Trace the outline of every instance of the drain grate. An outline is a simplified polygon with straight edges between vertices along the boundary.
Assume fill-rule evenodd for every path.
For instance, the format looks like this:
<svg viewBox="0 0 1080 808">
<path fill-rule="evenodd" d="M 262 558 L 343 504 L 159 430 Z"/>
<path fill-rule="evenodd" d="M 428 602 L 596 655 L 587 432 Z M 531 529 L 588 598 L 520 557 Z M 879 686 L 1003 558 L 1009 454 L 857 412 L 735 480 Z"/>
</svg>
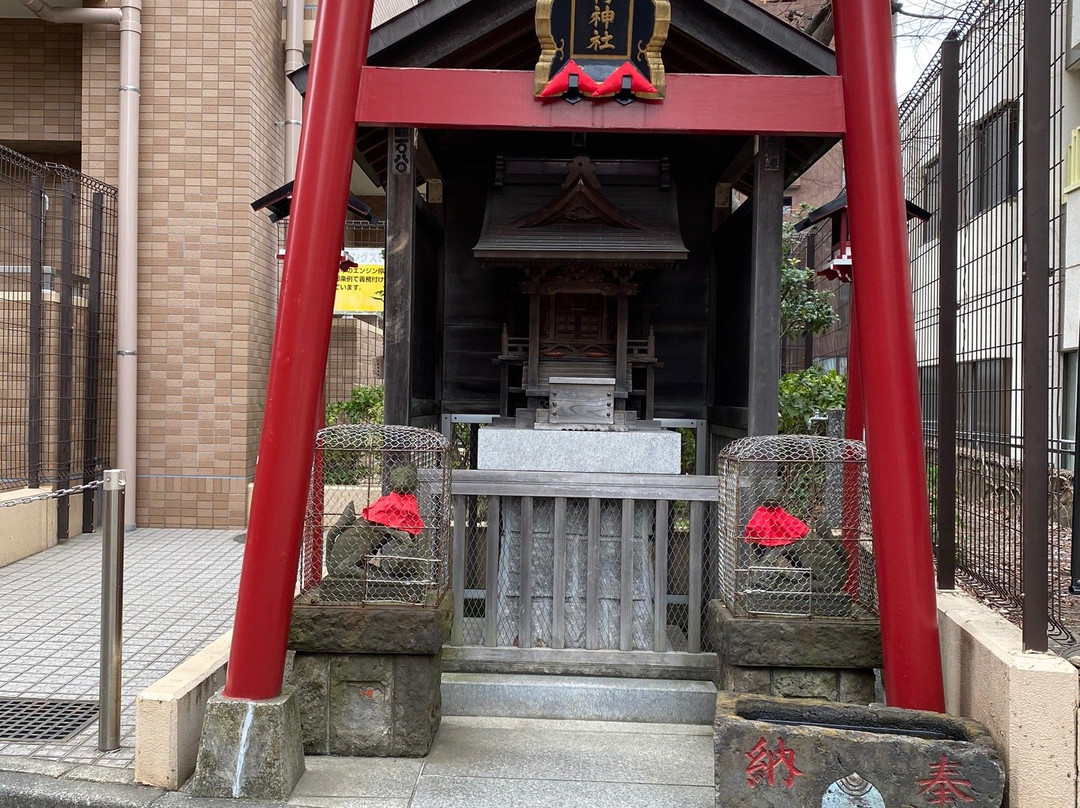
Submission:
<svg viewBox="0 0 1080 808">
<path fill-rule="evenodd" d="M 69 739 L 95 720 L 98 714 L 97 702 L 66 700 L 18 699 L 2 698 L 0 702 L 0 741 L 13 742 L 61 742 Z"/>
</svg>

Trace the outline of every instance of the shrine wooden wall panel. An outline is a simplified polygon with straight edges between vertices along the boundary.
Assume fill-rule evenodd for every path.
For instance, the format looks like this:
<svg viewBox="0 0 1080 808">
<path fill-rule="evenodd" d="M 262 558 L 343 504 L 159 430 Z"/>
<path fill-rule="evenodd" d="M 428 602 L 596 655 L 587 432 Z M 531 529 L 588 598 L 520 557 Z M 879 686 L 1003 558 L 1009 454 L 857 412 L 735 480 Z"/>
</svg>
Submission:
<svg viewBox="0 0 1080 808">
<path fill-rule="evenodd" d="M 493 180 L 490 167 L 476 166 L 472 171 L 461 171 L 456 178 L 448 178 L 444 187 L 445 233 L 443 316 L 443 409 L 447 412 L 497 413 L 499 409 L 499 371 L 493 361 L 499 353 L 502 327 L 517 292 L 518 272 L 484 267 L 483 262 L 472 257 L 472 249 L 479 238 L 488 188 Z"/>
<path fill-rule="evenodd" d="M 412 344 L 412 396 L 411 413 L 413 417 L 432 414 L 437 394 L 436 388 L 438 351 L 439 343 L 436 330 L 438 325 L 437 299 L 441 241 L 438 234 L 418 220 L 416 230 L 415 253 L 415 280 L 413 293 Z"/>
<path fill-rule="evenodd" d="M 748 402 L 749 345 L 751 288 L 750 269 L 752 241 L 751 216 L 751 203 L 746 203 L 721 225 L 714 238 L 714 247 L 716 271 L 715 298 L 716 311 L 715 400 L 710 403 L 719 406 L 745 408 Z"/>
<path fill-rule="evenodd" d="M 711 230 L 714 195 L 712 178 L 691 155 L 672 157 L 672 179 L 678 194 L 680 226 L 689 257 L 674 269 L 648 273 L 649 282 L 643 285 L 643 294 L 650 321 L 655 330 L 657 354 L 663 365 L 656 370 L 655 391 L 656 417 L 703 417 L 706 401 L 710 274 L 712 270 Z"/>
</svg>

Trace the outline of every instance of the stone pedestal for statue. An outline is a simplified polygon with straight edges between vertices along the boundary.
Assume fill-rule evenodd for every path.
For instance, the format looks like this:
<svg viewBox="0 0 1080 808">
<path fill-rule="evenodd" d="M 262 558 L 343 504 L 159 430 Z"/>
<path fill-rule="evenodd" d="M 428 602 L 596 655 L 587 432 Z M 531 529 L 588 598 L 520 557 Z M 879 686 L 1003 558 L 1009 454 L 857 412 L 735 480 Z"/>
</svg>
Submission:
<svg viewBox="0 0 1080 808">
<path fill-rule="evenodd" d="M 851 619 L 762 617 L 737 617 L 718 599 L 708 603 L 705 629 L 719 657 L 718 686 L 731 692 L 780 697 L 809 698 L 866 705 L 876 701 L 874 669 L 882 667 L 880 624 L 876 619 L 855 620 Z"/>
<path fill-rule="evenodd" d="M 449 636 L 452 614 L 449 596 L 433 607 L 384 605 L 340 606 L 319 603 L 317 587 L 298 598 L 291 622 L 289 648 L 295 651 L 291 680 L 297 689 L 304 752 L 311 755 L 421 757 L 428 753 L 441 720 L 441 651 Z"/>
<path fill-rule="evenodd" d="M 493 470 L 644 474 L 680 474 L 681 438 L 677 432 L 643 428 L 626 431 L 603 430 L 597 427 L 572 428 L 565 425 L 545 429 L 542 422 L 533 428 L 507 428 L 496 426 L 479 430 L 477 468 Z"/>
</svg>

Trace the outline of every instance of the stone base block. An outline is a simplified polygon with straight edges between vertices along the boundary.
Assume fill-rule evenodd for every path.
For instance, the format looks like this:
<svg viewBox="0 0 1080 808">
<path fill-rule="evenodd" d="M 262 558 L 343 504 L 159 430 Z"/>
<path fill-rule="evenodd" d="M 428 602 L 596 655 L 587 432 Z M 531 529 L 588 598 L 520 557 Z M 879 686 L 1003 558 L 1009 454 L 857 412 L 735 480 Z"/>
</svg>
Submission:
<svg viewBox="0 0 1080 808">
<path fill-rule="evenodd" d="M 300 722 L 303 726 L 303 751 L 311 755 L 422 757 L 428 753 L 441 719 L 441 654 L 384 654 L 372 653 L 338 654 L 297 651 L 293 661 L 292 681 L 299 693 Z"/>
<path fill-rule="evenodd" d="M 886 708 L 857 707 L 817 701 L 774 699 L 721 693 L 717 699 L 717 716 L 714 728 L 716 808 L 808 808 L 814 806 L 857 806 L 861 808 L 936 805 L 963 805 L 967 808 L 1000 808 L 1005 782 L 1003 765 L 984 727 L 972 721 L 932 713 Z"/>
<path fill-rule="evenodd" d="M 719 657 L 730 665 L 753 667 L 833 668 L 840 669 L 879 668 L 883 665 L 879 622 L 875 619 L 806 618 L 798 617 L 739 617 L 734 615 L 721 600 L 711 600 L 707 607 L 706 628 L 712 647 L 717 649 Z"/>
<path fill-rule="evenodd" d="M 277 699 L 254 701 L 227 698 L 220 692 L 210 697 L 207 703 L 195 773 L 186 788 L 193 796 L 273 800 L 286 800 L 304 772 L 304 755 L 301 736 L 301 723 L 297 696 L 293 688 L 287 686 Z"/>
<path fill-rule="evenodd" d="M 740 694 L 749 694 L 787 698 L 808 698 L 855 704 L 868 705 L 875 700 L 875 678 L 873 669 L 795 668 L 740 666 L 720 663 L 720 688 Z"/>
</svg>

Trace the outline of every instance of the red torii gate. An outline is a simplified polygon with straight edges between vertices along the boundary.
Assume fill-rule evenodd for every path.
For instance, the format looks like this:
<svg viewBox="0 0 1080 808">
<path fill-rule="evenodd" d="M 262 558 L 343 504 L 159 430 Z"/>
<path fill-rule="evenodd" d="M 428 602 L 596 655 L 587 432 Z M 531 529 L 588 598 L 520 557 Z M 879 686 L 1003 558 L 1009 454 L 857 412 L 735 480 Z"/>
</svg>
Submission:
<svg viewBox="0 0 1080 808">
<path fill-rule="evenodd" d="M 356 125 L 444 128 L 645 131 L 680 133 L 844 135 L 851 227 L 858 241 L 861 268 L 854 289 L 867 435 L 886 686 L 891 705 L 943 712 L 944 703 L 918 389 L 890 12 L 888 0 L 834 0 L 839 77 L 670 74 L 664 102 L 572 104 L 533 99 L 533 72 L 365 67 L 374 0 L 320 0 L 261 439 L 225 692 L 230 699 L 265 700 L 280 695 L 323 376 L 328 348 Z"/>
</svg>

